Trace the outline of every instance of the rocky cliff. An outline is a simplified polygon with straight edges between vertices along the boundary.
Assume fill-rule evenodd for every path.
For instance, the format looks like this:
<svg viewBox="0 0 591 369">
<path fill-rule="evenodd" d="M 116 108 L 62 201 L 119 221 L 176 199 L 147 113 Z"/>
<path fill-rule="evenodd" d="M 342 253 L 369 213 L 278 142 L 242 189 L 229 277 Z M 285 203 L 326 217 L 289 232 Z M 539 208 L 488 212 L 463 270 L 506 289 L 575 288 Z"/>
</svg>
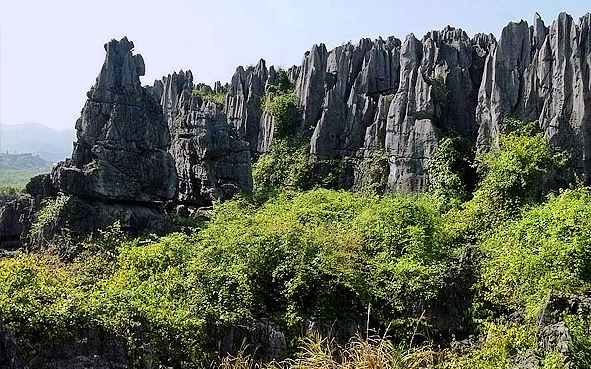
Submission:
<svg viewBox="0 0 591 369">
<path fill-rule="evenodd" d="M 591 14 L 587 13 L 576 22 L 570 15 L 562 12 L 549 28 L 536 13 L 532 26 L 528 26 L 527 22 L 511 23 L 503 29 L 499 42 L 492 45 L 486 60 L 485 70 L 478 97 L 477 116 L 479 124 L 478 147 L 496 146 L 497 133 L 503 130 L 503 117 L 512 116 L 527 120 L 539 120 L 539 123 L 552 147 L 568 152 L 571 156 L 571 167 L 587 180 L 591 174 L 591 165 L 588 158 L 591 153 L 590 129 L 591 125 L 591 96 L 590 92 L 591 80 L 590 72 L 591 64 Z"/>
<path fill-rule="evenodd" d="M 562 12 L 551 27 L 547 27 L 537 13 L 531 25 L 524 21 L 508 24 L 502 31 L 498 41 L 493 35 L 478 34 L 470 38 L 464 31 L 449 26 L 440 31 L 431 31 L 419 40 L 412 33 L 402 41 L 394 37 L 374 40 L 363 39 L 356 45 L 348 43 L 328 51 L 324 44 L 316 45 L 304 55 L 301 65 L 290 68 L 289 76 L 293 79 L 301 115 L 294 132 L 310 138 L 310 156 L 317 160 L 350 158 L 355 164 L 344 183 L 354 186 L 375 177 L 368 174 L 363 163 L 377 156 L 388 158 L 379 176 L 386 178 L 386 188 L 395 191 L 420 191 L 428 187 L 428 161 L 443 136 L 462 135 L 480 151 L 498 145 L 498 134 L 502 132 L 504 118 L 513 117 L 529 121 L 537 120 L 552 146 L 571 155 L 571 167 L 586 179 L 591 175 L 589 129 L 590 110 L 591 14 L 586 14 L 577 22 L 568 14 Z M 266 92 L 264 87 L 273 75 L 262 60 L 248 72 L 240 67 L 233 77 L 225 108 L 230 122 L 250 144 L 252 152 L 266 152 L 272 144 L 272 120 L 266 117 L 260 103 Z"/>
<path fill-rule="evenodd" d="M 194 86 L 192 72 L 180 71 L 155 82 L 150 88 L 154 97 L 160 101 L 172 136 L 170 152 L 174 158 L 179 179 L 177 200 L 184 204 L 203 206 L 211 204 L 214 200 L 227 199 L 238 192 L 250 192 L 252 188 L 251 162 L 249 145 L 230 124 L 221 104 L 214 102 L 211 96 L 222 93 L 224 89 L 218 82 L 213 90 L 207 85 Z M 203 97 L 194 93 L 196 86 L 207 92 Z"/>
</svg>

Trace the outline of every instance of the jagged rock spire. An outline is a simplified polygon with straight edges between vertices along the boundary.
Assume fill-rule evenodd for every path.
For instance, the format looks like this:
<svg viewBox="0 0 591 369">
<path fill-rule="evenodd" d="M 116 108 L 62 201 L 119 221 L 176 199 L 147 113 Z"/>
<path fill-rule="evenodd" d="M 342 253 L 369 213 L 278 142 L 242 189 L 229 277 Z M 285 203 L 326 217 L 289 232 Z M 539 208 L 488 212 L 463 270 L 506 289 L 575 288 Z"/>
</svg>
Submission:
<svg viewBox="0 0 591 369">
<path fill-rule="evenodd" d="M 81 117 L 76 121 L 77 139 L 74 148 L 72 159 L 57 166 L 52 173 L 53 185 L 63 192 L 87 197 L 103 199 L 142 202 L 166 200 L 174 198 L 177 190 L 177 178 L 173 159 L 167 151 L 170 145 L 170 134 L 160 106 L 148 92 L 141 86 L 139 78 L 146 72 L 142 55 L 132 55 L 133 43 L 125 38 L 119 41 L 113 40 L 105 44 L 106 58 L 95 84 L 87 94 L 88 98 L 82 111 Z"/>
</svg>

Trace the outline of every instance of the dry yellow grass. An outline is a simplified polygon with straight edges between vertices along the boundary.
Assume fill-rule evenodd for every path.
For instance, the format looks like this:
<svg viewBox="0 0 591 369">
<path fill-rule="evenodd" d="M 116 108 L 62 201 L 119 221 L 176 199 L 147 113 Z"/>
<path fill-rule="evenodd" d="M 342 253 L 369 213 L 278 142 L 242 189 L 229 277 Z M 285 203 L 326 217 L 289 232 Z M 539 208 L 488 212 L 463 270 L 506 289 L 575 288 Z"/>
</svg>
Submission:
<svg viewBox="0 0 591 369">
<path fill-rule="evenodd" d="M 378 336 L 364 337 L 358 333 L 346 346 L 337 345 L 335 341 L 316 335 L 309 336 L 303 340 L 298 357 L 294 359 L 289 359 L 279 362 L 262 363 L 255 360 L 250 355 L 245 355 L 243 350 L 235 356 L 229 356 L 223 359 L 220 365 L 220 369 L 424 369 L 435 368 L 443 359 L 444 354 L 434 350 L 427 346 L 411 348 L 398 347 L 390 340 L 385 337 Z"/>
</svg>

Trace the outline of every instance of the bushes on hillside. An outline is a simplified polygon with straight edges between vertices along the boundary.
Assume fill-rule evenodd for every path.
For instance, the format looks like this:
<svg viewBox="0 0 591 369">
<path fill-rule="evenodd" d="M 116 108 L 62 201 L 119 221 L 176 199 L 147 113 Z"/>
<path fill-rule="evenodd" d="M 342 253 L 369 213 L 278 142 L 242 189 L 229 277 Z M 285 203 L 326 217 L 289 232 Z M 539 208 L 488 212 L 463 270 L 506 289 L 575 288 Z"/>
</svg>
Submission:
<svg viewBox="0 0 591 369">
<path fill-rule="evenodd" d="M 487 254 L 483 267 L 481 285 L 484 289 L 485 297 L 496 304 L 516 309 L 528 308 L 530 314 L 536 314 L 549 291 L 557 291 L 563 294 L 573 293 L 591 288 L 591 195 L 587 189 L 568 190 L 557 196 L 551 196 L 546 204 L 536 206 L 523 213 L 522 217 L 508 224 L 483 242 L 482 247 Z"/>
</svg>

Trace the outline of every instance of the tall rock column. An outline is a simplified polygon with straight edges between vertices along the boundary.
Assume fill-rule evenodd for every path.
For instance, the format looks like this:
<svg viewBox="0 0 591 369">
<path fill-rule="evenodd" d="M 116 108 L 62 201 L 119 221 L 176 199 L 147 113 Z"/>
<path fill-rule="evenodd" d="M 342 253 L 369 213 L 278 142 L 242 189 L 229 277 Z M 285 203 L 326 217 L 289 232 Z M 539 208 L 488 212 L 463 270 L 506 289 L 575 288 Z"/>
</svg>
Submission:
<svg viewBox="0 0 591 369">
<path fill-rule="evenodd" d="M 528 23 L 522 20 L 518 23 L 511 23 L 503 29 L 498 43 L 493 47 L 486 61 L 483 79 L 479 91 L 478 106 L 476 112 L 476 118 L 479 123 L 479 129 L 477 146 L 498 146 L 498 135 L 502 130 L 502 121 L 503 117 L 515 115 L 519 107 L 520 92 L 524 89 L 523 76 L 526 69 L 531 63 L 531 49 L 532 45 Z"/>
<path fill-rule="evenodd" d="M 229 124 L 235 128 L 241 138 L 247 141 L 250 145 L 251 154 L 264 150 L 259 140 L 266 128 L 260 125 L 266 123 L 266 119 L 262 119 L 263 112 L 261 106 L 262 99 L 265 97 L 265 86 L 269 76 L 269 72 L 263 59 L 261 59 L 255 68 L 244 70 L 244 67 L 238 67 L 231 81 L 225 102 L 224 112 L 227 116 Z"/>
<path fill-rule="evenodd" d="M 591 14 L 587 13 L 580 21 L 579 26 L 574 22 L 571 16 L 565 13 L 561 13 L 557 20 L 553 23 L 542 47 L 545 77 L 542 86 L 547 92 L 540 117 L 540 123 L 552 147 L 570 152 L 571 157 L 570 165 L 587 179 L 591 178 L 591 67 Z"/>
<path fill-rule="evenodd" d="M 133 43 L 124 38 L 119 41 L 113 40 L 105 44 L 106 58 L 95 84 L 87 94 L 88 99 L 85 104 L 80 118 L 76 122 L 77 138 L 71 160 L 59 164 L 52 172 L 52 179 L 55 187 L 64 192 L 81 196 L 106 200 L 141 202 L 149 202 L 167 200 L 175 198 L 177 189 L 177 177 L 173 159 L 167 151 L 170 145 L 170 134 L 160 106 L 149 92 L 141 87 L 139 77 L 146 73 L 142 55 L 132 55 Z"/>
<path fill-rule="evenodd" d="M 503 118 L 512 117 L 527 121 L 537 120 L 551 146 L 556 149 L 566 151 L 570 156 L 569 167 L 587 179 L 591 178 L 591 95 L 590 91 L 591 47 L 591 13 L 581 17 L 578 24 L 567 13 L 561 13 L 549 29 L 544 24 L 539 15 L 535 15 L 531 28 L 524 20 L 518 23 L 510 23 L 503 29 L 499 43 L 493 46 L 487 59 L 479 93 L 479 98 L 476 114 L 479 130 L 477 145 L 480 150 L 498 146 L 499 133 L 503 132 Z"/>
</svg>

